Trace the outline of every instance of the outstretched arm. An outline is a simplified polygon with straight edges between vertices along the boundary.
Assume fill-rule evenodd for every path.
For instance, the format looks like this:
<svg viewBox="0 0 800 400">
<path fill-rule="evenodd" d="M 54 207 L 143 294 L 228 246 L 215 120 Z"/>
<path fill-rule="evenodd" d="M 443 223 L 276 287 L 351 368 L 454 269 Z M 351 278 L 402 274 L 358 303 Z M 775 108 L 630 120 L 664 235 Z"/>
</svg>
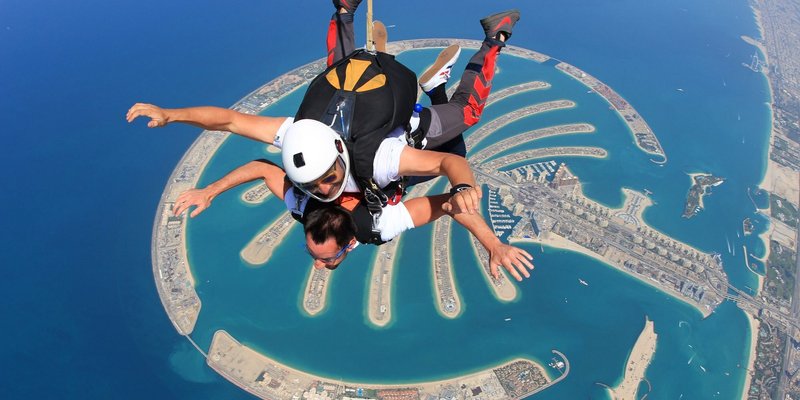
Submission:
<svg viewBox="0 0 800 400">
<path fill-rule="evenodd" d="M 470 214 L 477 213 L 482 195 L 480 188 L 476 185 L 474 176 L 465 158 L 452 154 L 427 150 L 419 150 L 412 147 L 405 147 L 401 153 L 398 173 L 402 176 L 433 176 L 442 175 L 447 176 L 452 186 L 463 184 L 471 186 L 470 188 L 460 191 L 443 204 L 444 211 L 449 212 L 454 208 Z"/>
<path fill-rule="evenodd" d="M 166 109 L 151 104 L 137 103 L 128 110 L 126 118 L 129 123 L 141 116 L 151 119 L 147 124 L 149 128 L 162 127 L 174 122 L 179 122 L 210 130 L 228 131 L 249 138 L 266 143 L 272 144 L 279 127 L 285 121 L 286 117 L 271 117 L 245 114 L 229 109 L 208 106 L 173 109 Z"/>
<path fill-rule="evenodd" d="M 191 189 L 182 193 L 177 197 L 173 211 L 176 217 L 193 206 L 196 206 L 189 216 L 193 218 L 210 206 L 213 199 L 221 193 L 241 184 L 258 179 L 263 179 L 272 193 L 282 201 L 289 184 L 284 179 L 285 173 L 280 167 L 266 160 L 255 160 L 237 168 L 218 180 L 201 189 Z"/>
<path fill-rule="evenodd" d="M 470 214 L 461 212 L 457 209 L 453 209 L 458 213 L 450 215 L 476 238 L 490 255 L 489 264 L 491 273 L 494 278 L 499 278 L 498 266 L 503 266 L 517 281 L 521 281 L 523 276 L 527 278 L 531 275 L 527 271 L 533 269 L 532 256 L 526 251 L 504 243 L 496 236 L 480 214 Z M 405 201 L 405 205 L 409 212 L 416 227 L 432 222 L 445 214 L 441 206 L 449 201 L 450 194 L 420 197 Z"/>
<path fill-rule="evenodd" d="M 452 215 L 453 219 L 466 228 L 481 244 L 485 248 L 489 255 L 489 267 L 492 275 L 496 280 L 499 276 L 498 266 L 503 266 L 517 281 L 521 281 L 523 276 L 526 278 L 530 277 L 528 270 L 535 268 L 531 262 L 533 258 L 527 251 L 504 243 L 497 237 L 480 214 L 457 213 Z"/>
</svg>

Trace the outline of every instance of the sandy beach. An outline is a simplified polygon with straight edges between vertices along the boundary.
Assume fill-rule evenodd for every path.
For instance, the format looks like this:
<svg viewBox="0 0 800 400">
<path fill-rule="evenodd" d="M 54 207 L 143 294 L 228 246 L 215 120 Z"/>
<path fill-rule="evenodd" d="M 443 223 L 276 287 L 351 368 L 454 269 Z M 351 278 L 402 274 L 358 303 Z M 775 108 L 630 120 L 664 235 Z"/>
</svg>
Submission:
<svg viewBox="0 0 800 400">
<path fill-rule="evenodd" d="M 800 172 L 794 171 L 775 162 L 771 157 L 775 139 L 779 133 L 776 129 L 774 124 L 775 106 L 774 101 L 775 97 L 772 79 L 769 67 L 762 71 L 767 77 L 767 84 L 770 96 L 771 124 L 768 153 L 766 159 L 766 171 L 758 187 L 783 198 L 796 206 L 800 206 Z M 745 312 L 750 328 L 750 349 L 741 398 L 743 400 L 747 399 L 752 379 L 752 373 L 755 367 L 758 337 L 760 322 L 752 315 Z M 782 239 L 781 233 L 775 231 L 782 230 L 782 223 L 770 217 L 770 208 L 762 211 L 769 220 L 769 228 L 760 234 L 759 238 L 764 244 L 765 252 L 761 260 L 766 265 L 771 253 L 770 240 L 774 238 Z M 769 53 L 762 42 L 746 37 L 741 38 L 750 44 L 759 48 L 766 64 L 770 65 Z M 761 40 L 766 36 L 761 14 L 757 6 L 751 5 Z M 762 291 L 765 280 L 763 276 L 758 275 L 758 292 Z"/>
<path fill-rule="evenodd" d="M 777 132 L 773 124 L 770 133 L 770 141 L 769 154 L 767 158 L 767 167 L 763 178 L 759 185 L 760 188 L 768 191 L 786 199 L 796 206 L 800 206 L 800 171 L 794 171 L 775 162 L 770 157 Z M 770 98 L 771 120 L 774 120 L 775 110 L 774 98 L 775 98 L 772 80 L 769 75 L 769 69 L 765 69 L 764 74 L 768 77 L 767 81 Z M 743 36 L 743 40 L 759 48 L 761 51 L 766 63 L 769 64 L 769 55 L 762 43 Z M 761 18 L 761 14 L 758 8 L 751 6 L 754 14 L 761 38 L 765 38 L 765 33 Z"/>
<path fill-rule="evenodd" d="M 671 291 L 665 290 L 654 282 L 636 274 L 631 273 L 615 263 L 613 259 L 599 255 L 593 251 L 561 236 L 553 232 L 549 232 L 539 237 L 522 238 L 513 236 L 508 238 L 510 243 L 533 243 L 555 248 L 572 251 L 588 256 L 601 262 L 617 270 L 674 298 L 691 306 L 697 310 L 705 317 L 709 316 L 711 311 L 701 308 L 696 304 L 688 301 L 683 297 Z M 622 188 L 626 200 L 620 209 L 609 209 L 613 212 L 628 211 L 640 222 L 642 226 L 657 232 L 642 220 L 642 214 L 647 207 L 653 204 L 650 198 L 631 189 Z M 641 197 L 638 207 L 631 207 L 631 203 L 635 197 Z M 583 196 L 582 191 L 578 186 L 575 192 Z M 685 244 L 683 244 L 699 253 L 703 253 L 699 250 Z M 594 203 L 591 199 L 585 198 L 585 202 Z"/>
<path fill-rule="evenodd" d="M 498 379 L 493 370 L 511 364 L 522 362 L 539 371 L 549 385 L 553 381 L 548 378 L 543 367 L 532 360 L 521 358 L 510 360 L 473 373 L 441 380 L 388 385 L 352 382 L 318 376 L 289 367 L 240 343 L 224 330 L 219 330 L 214 335 L 208 355 L 207 362 L 210 367 L 251 394 L 263 398 L 291 398 L 298 393 L 320 385 L 330 392 L 337 390 L 337 385 L 353 388 L 388 390 L 406 389 L 411 392 L 419 390 L 419 399 L 437 395 L 447 388 L 489 386 L 502 390 Z"/>
<path fill-rule="evenodd" d="M 306 285 L 303 300 L 303 310 L 311 316 L 314 316 L 325 309 L 327 302 L 329 283 L 332 271 L 324 268 L 320 269 L 313 268 L 313 261 L 308 268 L 309 272 L 306 281 Z"/>
<path fill-rule="evenodd" d="M 381 251 L 377 253 L 371 268 L 369 291 L 368 313 L 368 317 L 371 323 L 379 327 L 384 327 L 392 320 L 392 286 L 394 281 L 393 274 L 397 259 L 396 254 L 398 249 L 403 240 L 402 235 L 383 245 Z"/>
<path fill-rule="evenodd" d="M 267 263 L 271 257 L 275 248 L 282 243 L 291 229 L 300 226 L 287 210 L 279 216 L 276 220 L 254 236 L 248 244 L 241 250 L 240 255 L 250 267 L 260 267 Z"/>
<path fill-rule="evenodd" d="M 701 308 L 696 304 L 688 302 L 683 298 L 669 291 L 664 290 L 653 282 L 636 275 L 629 273 L 625 270 L 615 265 L 611 261 L 584 247 L 574 243 L 559 235 L 550 232 L 547 238 L 527 238 L 509 237 L 509 242 L 513 244 L 520 243 L 533 243 L 564 250 L 574 251 L 593 258 L 643 283 L 653 287 L 662 292 L 686 304 L 691 306 L 701 313 L 705 317 L 711 314 L 710 312 Z"/>
<path fill-rule="evenodd" d="M 481 265 L 481 271 L 486 283 L 492 290 L 493 295 L 500 301 L 509 302 L 515 300 L 518 294 L 517 287 L 512 281 L 509 273 L 503 268 L 499 268 L 500 278 L 496 281 L 492 278 L 489 266 L 489 255 L 480 243 L 473 237 L 470 241 L 474 255 Z"/>
<path fill-rule="evenodd" d="M 760 322 L 747 312 L 744 312 L 748 320 L 750 329 L 750 351 L 748 357 L 748 361 L 746 369 L 746 373 L 742 391 L 741 400 L 746 400 L 752 377 L 751 371 L 753 371 L 755 362 L 759 327 L 760 327 Z M 759 278 L 759 286 L 761 286 L 762 278 Z"/>
<path fill-rule="evenodd" d="M 509 237 L 509 243 L 530 243 L 541 244 L 545 246 L 566 250 L 577 252 L 595 259 L 604 263 L 609 263 L 609 261 L 588 249 L 573 242 L 557 234 L 550 232 L 547 236 L 547 238 L 527 238 Z"/>
<path fill-rule="evenodd" d="M 640 335 L 634 345 L 626 364 L 624 375 L 622 382 L 611 390 L 614 399 L 619 400 L 637 400 L 637 391 L 639 384 L 642 380 L 656 350 L 657 339 L 657 335 L 654 330 L 654 322 L 646 318 L 645 325 Z"/>
<path fill-rule="evenodd" d="M 764 177 L 759 185 L 760 188 L 770 192 L 783 198 L 790 202 L 796 206 L 800 206 L 797 201 L 800 197 L 800 172 L 792 170 L 788 168 L 778 164 L 770 159 L 767 163 L 767 168 Z M 773 131 L 770 140 L 771 144 L 774 139 L 775 132 Z"/>
</svg>

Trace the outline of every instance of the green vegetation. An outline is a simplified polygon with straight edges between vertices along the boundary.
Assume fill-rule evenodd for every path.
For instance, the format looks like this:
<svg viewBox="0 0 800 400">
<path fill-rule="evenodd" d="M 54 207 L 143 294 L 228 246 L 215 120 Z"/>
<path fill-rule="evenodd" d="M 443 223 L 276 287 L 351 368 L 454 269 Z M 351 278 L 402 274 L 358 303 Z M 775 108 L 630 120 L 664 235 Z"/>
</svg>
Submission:
<svg viewBox="0 0 800 400">
<path fill-rule="evenodd" d="M 694 184 L 690 187 L 682 216 L 684 218 L 690 218 L 697 214 L 702 208 L 700 204 L 703 196 L 711 193 L 710 187 L 717 186 L 724 182 L 724 178 L 717 177 L 710 175 L 698 175 L 693 177 Z"/>
<path fill-rule="evenodd" d="M 767 398 L 774 399 L 777 391 L 777 378 L 780 374 L 782 368 L 783 354 L 782 350 L 787 336 L 762 320 L 759 328 L 757 346 L 756 358 L 754 366 L 753 383 L 750 387 L 748 399 L 760 399 Z"/>
<path fill-rule="evenodd" d="M 798 219 L 798 211 L 796 207 L 785 199 L 784 199 L 771 193 L 770 198 L 770 203 L 771 217 L 777 219 L 794 228 L 797 227 Z"/>
<path fill-rule="evenodd" d="M 768 294 L 774 298 L 787 301 L 791 300 L 796 277 L 795 275 L 796 255 L 792 250 L 781 245 L 775 241 L 770 241 L 770 255 L 768 263 L 766 282 L 764 287 Z"/>
</svg>

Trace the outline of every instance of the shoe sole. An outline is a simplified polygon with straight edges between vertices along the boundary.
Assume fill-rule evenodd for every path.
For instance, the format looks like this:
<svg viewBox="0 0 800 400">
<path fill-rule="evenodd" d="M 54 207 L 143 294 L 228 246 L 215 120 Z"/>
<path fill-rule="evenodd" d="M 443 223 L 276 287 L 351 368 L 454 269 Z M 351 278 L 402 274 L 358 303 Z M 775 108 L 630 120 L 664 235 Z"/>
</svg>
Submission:
<svg viewBox="0 0 800 400">
<path fill-rule="evenodd" d="M 376 51 L 386 53 L 386 46 L 388 37 L 386 28 L 384 24 L 380 21 L 374 21 L 372 30 L 373 36 L 373 44 Z"/>
<path fill-rule="evenodd" d="M 422 84 L 432 79 L 439 70 L 447 64 L 459 50 L 459 45 L 451 45 L 443 50 L 438 56 L 436 60 L 433 65 L 420 76 L 419 80 L 419 84 Z"/>
</svg>

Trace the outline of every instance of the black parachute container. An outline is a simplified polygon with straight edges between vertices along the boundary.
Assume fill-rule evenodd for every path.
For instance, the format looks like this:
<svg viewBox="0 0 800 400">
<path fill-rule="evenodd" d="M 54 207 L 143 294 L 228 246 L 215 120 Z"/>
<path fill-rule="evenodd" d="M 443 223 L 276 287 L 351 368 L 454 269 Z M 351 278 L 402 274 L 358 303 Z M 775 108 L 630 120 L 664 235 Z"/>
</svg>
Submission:
<svg viewBox="0 0 800 400">
<path fill-rule="evenodd" d="M 417 94 L 417 79 L 415 74 L 388 54 L 379 52 L 374 54 L 363 50 L 357 50 L 345 58 L 330 66 L 310 83 L 295 119 L 312 119 L 325 123 L 342 135 L 348 148 L 352 173 L 364 190 L 371 183 L 373 172 L 373 160 L 378 147 L 387 134 L 397 127 L 406 127 L 412 114 Z"/>
</svg>

